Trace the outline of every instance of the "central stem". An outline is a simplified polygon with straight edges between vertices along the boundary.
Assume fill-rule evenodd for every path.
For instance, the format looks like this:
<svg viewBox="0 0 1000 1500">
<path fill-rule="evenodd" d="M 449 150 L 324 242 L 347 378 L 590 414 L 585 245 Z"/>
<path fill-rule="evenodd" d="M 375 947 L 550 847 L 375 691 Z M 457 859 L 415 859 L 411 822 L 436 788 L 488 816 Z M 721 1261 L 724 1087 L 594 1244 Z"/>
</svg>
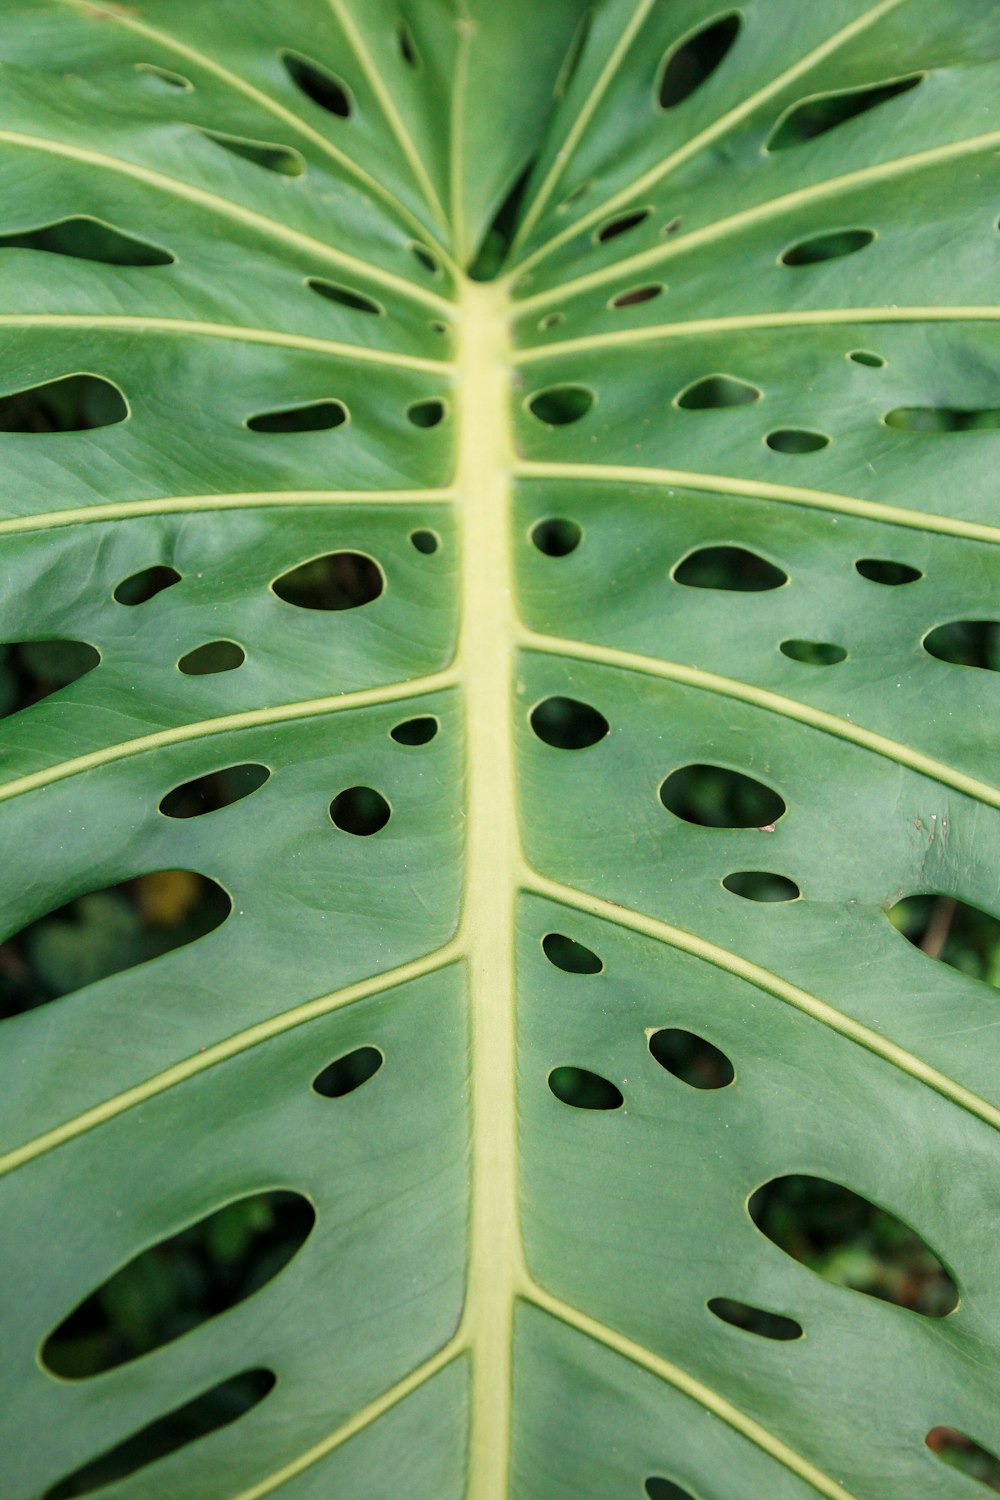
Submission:
<svg viewBox="0 0 1000 1500">
<path fill-rule="evenodd" d="M 515 624 L 510 550 L 509 493 L 513 454 L 508 414 L 509 390 L 508 302 L 503 284 L 466 282 L 463 290 L 458 409 L 459 444 L 458 485 L 463 518 L 461 664 L 467 708 L 467 837 L 463 931 L 470 969 L 473 1139 L 470 1263 L 464 1324 L 472 1354 L 472 1408 L 468 1500 L 507 1500 L 511 1424 L 512 1317 L 523 1274 L 518 1214 L 515 1016 L 514 918 L 519 868 L 511 714 Z"/>
</svg>

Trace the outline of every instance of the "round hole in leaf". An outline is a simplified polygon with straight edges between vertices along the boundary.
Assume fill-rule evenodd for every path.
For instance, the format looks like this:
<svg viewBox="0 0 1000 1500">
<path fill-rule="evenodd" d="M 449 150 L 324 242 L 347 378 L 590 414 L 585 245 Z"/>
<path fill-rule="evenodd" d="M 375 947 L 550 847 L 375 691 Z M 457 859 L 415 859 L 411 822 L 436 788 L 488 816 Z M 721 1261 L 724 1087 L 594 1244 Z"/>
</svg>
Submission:
<svg viewBox="0 0 1000 1500">
<path fill-rule="evenodd" d="M 390 733 L 392 739 L 402 745 L 412 747 L 422 746 L 433 740 L 441 727 L 436 717 L 424 715 L 405 720 L 393 727 Z"/>
<path fill-rule="evenodd" d="M 676 565 L 671 575 L 675 582 L 685 587 L 751 593 L 765 592 L 781 587 L 788 582 L 788 575 L 774 564 L 759 555 L 741 547 L 721 545 L 700 548 L 689 554 Z"/>
<path fill-rule="evenodd" d="M 341 830 L 358 837 L 368 837 L 377 833 L 387 825 L 391 816 L 391 806 L 380 793 L 371 787 L 358 785 L 343 789 L 331 802 L 329 812 L 333 823 Z"/>
<path fill-rule="evenodd" d="M 924 576 L 920 570 L 904 563 L 887 559 L 866 558 L 855 561 L 855 568 L 862 577 L 877 584 L 894 587 L 916 582 Z"/>
<path fill-rule="evenodd" d="M 674 816 L 697 826 L 717 828 L 768 828 L 777 823 L 787 810 L 783 798 L 770 787 L 746 774 L 721 765 L 700 763 L 686 766 L 673 771 L 660 786 L 659 793 L 661 802 Z"/>
<path fill-rule="evenodd" d="M 160 800 L 159 811 L 166 816 L 175 819 L 188 819 L 205 815 L 242 801 L 261 788 L 270 778 L 271 772 L 266 766 L 256 763 L 244 763 L 214 771 L 185 782 L 173 788 Z"/>
<path fill-rule="evenodd" d="M 624 1105 L 624 1098 L 620 1090 L 609 1080 L 587 1069 L 566 1065 L 554 1068 L 550 1073 L 548 1080 L 549 1087 L 554 1096 L 563 1103 L 577 1109 L 603 1111 L 616 1110 Z"/>
<path fill-rule="evenodd" d="M 788 658 L 811 666 L 829 666 L 843 662 L 848 654 L 845 648 L 830 643 L 793 639 L 780 642 L 780 651 Z"/>
<path fill-rule="evenodd" d="M 570 384 L 564 384 L 551 387 L 536 393 L 529 398 L 527 404 L 532 415 L 541 422 L 550 426 L 565 426 L 579 421 L 588 414 L 595 402 L 594 393 L 586 387 Z"/>
<path fill-rule="evenodd" d="M 848 359 L 859 365 L 872 368 L 885 368 L 887 364 L 886 359 L 873 351 L 859 349 L 848 352 Z"/>
<path fill-rule="evenodd" d="M 293 568 L 273 581 L 270 587 L 279 599 L 298 608 L 322 611 L 341 611 L 365 606 L 380 597 L 385 587 L 385 578 L 379 565 L 366 554 L 349 551 L 338 551 L 312 559 Z"/>
<path fill-rule="evenodd" d="M 246 652 L 242 646 L 230 640 L 218 640 L 201 645 L 181 657 L 177 664 L 180 671 L 186 675 L 198 676 L 219 674 L 237 669 L 246 661 Z"/>
<path fill-rule="evenodd" d="M 780 1342 L 793 1341 L 803 1337 L 804 1330 L 796 1320 L 730 1298 L 718 1297 L 709 1300 L 707 1306 L 710 1312 L 723 1322 L 761 1337 Z"/>
<path fill-rule="evenodd" d="M 789 455 L 801 455 L 813 453 L 830 445 L 831 441 L 830 437 L 821 433 L 804 429 L 780 429 L 767 434 L 766 444 L 773 451 Z"/>
<path fill-rule="evenodd" d="M 567 973 L 586 975 L 594 975 L 602 972 L 604 968 L 603 962 L 597 954 L 582 944 L 564 934 L 553 932 L 545 935 L 542 941 L 542 947 L 545 957 L 556 967 Z"/>
<path fill-rule="evenodd" d="M 958 1304 L 958 1287 L 941 1260 L 912 1227 L 886 1209 L 838 1183 L 814 1175 L 794 1174 L 778 1177 L 758 1188 L 748 1200 L 748 1213 L 758 1229 L 782 1251 L 829 1282 L 937 1318 L 946 1317 Z"/>
<path fill-rule="evenodd" d="M 440 538 L 436 533 L 428 529 L 418 529 L 410 534 L 410 542 L 417 551 L 424 555 L 431 555 L 438 551 L 440 544 Z"/>
<path fill-rule="evenodd" d="M 630 211 L 615 217 L 605 222 L 598 230 L 595 236 L 596 241 L 600 243 L 606 243 L 638 227 L 650 217 L 652 210 L 649 206 L 638 210 Z"/>
<path fill-rule="evenodd" d="M 732 376 L 723 374 L 715 374 L 701 378 L 681 391 L 676 398 L 676 405 L 685 410 L 708 410 L 744 406 L 756 403 L 762 396 L 761 390 L 747 382 Z"/>
<path fill-rule="evenodd" d="M 662 283 L 656 283 L 636 287 L 615 296 L 608 304 L 610 308 L 619 309 L 642 304 L 655 299 L 661 295 L 666 289 Z"/>
<path fill-rule="evenodd" d="M 530 713 L 530 724 L 535 734 L 547 745 L 563 750 L 577 750 L 593 746 L 609 734 L 610 724 L 597 709 L 579 700 L 558 696 L 541 701 Z"/>
<path fill-rule="evenodd" d="M 380 1050 L 371 1046 L 362 1046 L 333 1061 L 317 1075 L 312 1084 L 313 1091 L 325 1098 L 341 1098 L 350 1094 L 374 1077 L 383 1064 L 384 1057 Z"/>
<path fill-rule="evenodd" d="M 851 229 L 826 232 L 806 239 L 788 248 L 780 258 L 781 264 L 791 267 L 801 267 L 847 257 L 857 253 L 871 245 L 876 237 L 874 232 L 866 229 Z"/>
<path fill-rule="evenodd" d="M 723 888 L 744 899 L 761 903 L 784 903 L 794 901 L 801 897 L 801 891 L 795 882 L 785 876 L 765 871 L 742 871 L 729 874 L 722 880 Z"/>
<path fill-rule="evenodd" d="M 446 412 L 445 402 L 437 398 L 430 398 L 411 403 L 406 410 L 406 415 L 411 424 L 422 429 L 429 429 L 438 426 L 444 419 Z"/>
<path fill-rule="evenodd" d="M 574 521 L 564 518 L 546 518 L 535 524 L 531 531 L 531 539 L 536 548 L 545 555 L 551 557 L 565 557 L 577 549 L 583 537 L 582 528 Z"/>
<path fill-rule="evenodd" d="M 145 603 L 181 580 L 181 575 L 173 568 L 167 565 L 153 565 L 127 577 L 118 584 L 113 593 L 113 599 L 118 603 L 133 607 Z"/>
<path fill-rule="evenodd" d="M 731 1061 L 721 1049 L 697 1034 L 681 1028 L 663 1028 L 651 1033 L 648 1038 L 648 1048 L 655 1061 L 667 1072 L 689 1086 L 701 1090 L 713 1091 L 727 1087 L 735 1079 L 735 1070 Z"/>
</svg>

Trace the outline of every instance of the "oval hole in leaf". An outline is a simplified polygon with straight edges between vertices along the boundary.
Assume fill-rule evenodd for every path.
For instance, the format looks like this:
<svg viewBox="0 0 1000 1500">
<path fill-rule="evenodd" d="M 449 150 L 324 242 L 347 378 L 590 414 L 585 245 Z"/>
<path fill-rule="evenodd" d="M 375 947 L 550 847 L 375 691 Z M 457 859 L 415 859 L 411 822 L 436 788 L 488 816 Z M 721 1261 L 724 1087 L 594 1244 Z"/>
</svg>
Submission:
<svg viewBox="0 0 1000 1500">
<path fill-rule="evenodd" d="M 924 576 L 920 570 L 909 565 L 892 560 L 871 558 L 857 560 L 854 567 L 863 578 L 878 584 L 895 587 L 915 582 Z"/>
<path fill-rule="evenodd" d="M 854 363 L 871 368 L 885 368 L 887 364 L 886 359 L 873 351 L 865 350 L 855 350 L 849 352 L 848 357 Z"/>
<path fill-rule="evenodd" d="M 259 167 L 276 174 L 288 177 L 299 177 L 305 173 L 305 161 L 298 151 L 286 146 L 209 130 L 198 126 L 200 134 L 213 143 L 228 152 Z"/>
<path fill-rule="evenodd" d="M 931 892 L 904 897 L 890 908 L 887 914 L 892 924 L 913 945 L 926 954 L 974 978 L 984 980 L 1000 989 L 1000 970 L 995 956 L 1000 950 L 1000 920 L 990 913 L 947 894 Z"/>
<path fill-rule="evenodd" d="M 99 652 L 86 642 L 70 640 L 40 640 L 0 645 L 0 719 L 30 707 L 82 678 L 97 667 L 101 659 Z"/>
<path fill-rule="evenodd" d="M 315 1226 L 316 1214 L 310 1202 L 299 1193 L 283 1190 L 249 1194 L 226 1204 L 139 1253 L 81 1302 L 44 1342 L 40 1355 L 46 1368 L 65 1379 L 82 1379 L 106 1372 L 161 1347 L 244 1301 L 274 1278 L 296 1255 Z M 127 1306 L 132 1308 L 132 1317 L 121 1316 Z"/>
<path fill-rule="evenodd" d="M 649 206 L 638 210 L 631 211 L 614 217 L 601 226 L 596 233 L 595 238 L 598 243 L 606 243 L 638 227 L 650 217 L 652 210 Z"/>
<path fill-rule="evenodd" d="M 421 60 L 416 45 L 412 29 L 406 19 L 400 19 L 397 25 L 397 42 L 402 59 L 413 71 L 419 71 L 421 67 Z"/>
<path fill-rule="evenodd" d="M 633 288 L 614 297 L 608 305 L 615 310 L 641 304 L 651 301 L 660 296 L 666 289 L 662 283 L 654 283 Z"/>
<path fill-rule="evenodd" d="M 7 959 L 5 981 L 0 989 L 0 1016 L 8 1016 L 35 1008 L 185 947 L 218 928 L 230 914 L 232 903 L 228 894 L 214 881 L 192 870 L 160 870 L 84 893 L 35 919 L 2 945 Z"/>
<path fill-rule="evenodd" d="M 551 557 L 563 557 L 569 555 L 579 546 L 583 535 L 581 527 L 574 521 L 564 518 L 547 518 L 535 524 L 531 531 L 531 539 L 536 548 L 545 555 Z"/>
<path fill-rule="evenodd" d="M 242 801 L 261 788 L 271 776 L 269 768 L 257 763 L 244 763 L 214 771 L 180 784 L 167 793 L 159 803 L 159 812 L 173 819 L 188 819 L 205 815 Z"/>
<path fill-rule="evenodd" d="M 369 837 L 381 831 L 389 822 L 391 815 L 391 807 L 384 797 L 373 788 L 359 785 L 342 790 L 331 802 L 329 811 L 332 822 L 341 830 L 357 837 Z"/>
<path fill-rule="evenodd" d="M 117 425 L 129 418 L 129 408 L 120 390 L 108 380 L 91 374 L 81 373 L 65 376 L 15 392 L 0 395 L 0 432 L 42 434 L 77 432 Z"/>
<path fill-rule="evenodd" d="M 183 674 L 193 676 L 213 675 L 234 670 L 240 667 L 246 660 L 246 652 L 242 646 L 230 640 L 219 640 L 206 643 L 192 650 L 180 658 L 177 664 L 178 668 Z"/>
<path fill-rule="evenodd" d="M 118 266 L 147 267 L 163 266 L 175 263 L 176 257 L 164 249 L 127 234 L 111 225 L 89 216 L 74 216 L 29 229 L 0 235 L 0 248 L 20 248 Z"/>
<path fill-rule="evenodd" d="M 773 152 L 790 148 L 818 138 L 853 119 L 910 91 L 924 81 L 926 74 L 920 73 L 893 81 L 813 96 L 799 101 L 781 116 L 766 144 L 766 150 Z"/>
<path fill-rule="evenodd" d="M 339 305 L 374 316 L 385 316 L 385 310 L 383 306 L 372 298 L 354 289 L 317 277 L 307 278 L 307 287 L 323 297 Z"/>
<path fill-rule="evenodd" d="M 441 276 L 441 266 L 436 256 L 425 244 L 415 241 L 410 241 L 408 246 L 413 256 L 421 267 L 436 277 Z"/>
<path fill-rule="evenodd" d="M 421 429 L 430 429 L 439 425 L 444 419 L 446 412 L 445 402 L 437 398 L 431 398 L 418 401 L 410 404 L 406 410 L 406 415 L 411 424 Z"/>
<path fill-rule="evenodd" d="M 258 414 L 248 419 L 246 425 L 253 432 L 272 434 L 305 433 L 333 430 L 345 424 L 348 419 L 347 409 L 342 402 L 332 399 L 318 401 Z"/>
<path fill-rule="evenodd" d="M 801 267 L 847 257 L 859 252 L 873 243 L 876 237 L 875 232 L 864 229 L 852 229 L 826 232 L 801 241 L 784 252 L 780 258 L 782 264 L 791 267 Z"/>
<path fill-rule="evenodd" d="M 935 1318 L 947 1316 L 958 1304 L 958 1288 L 947 1269 L 922 1238 L 904 1221 L 851 1190 L 829 1180 L 810 1175 L 794 1174 L 776 1178 L 755 1191 L 748 1202 L 749 1215 L 759 1230 L 781 1250 L 828 1281 Z"/>
<path fill-rule="evenodd" d="M 370 556 L 352 551 L 338 551 L 307 561 L 282 574 L 271 583 L 271 589 L 282 601 L 299 608 L 322 611 L 338 611 L 362 607 L 376 600 L 385 590 L 385 578 L 379 565 Z"/>
<path fill-rule="evenodd" d="M 585 387 L 569 384 L 562 384 L 537 392 L 528 399 L 528 410 L 541 422 L 550 426 L 570 425 L 584 418 L 594 405 L 595 397 L 593 392 Z"/>
<path fill-rule="evenodd" d="M 410 534 L 411 545 L 422 555 L 432 555 L 440 549 L 440 539 L 435 532 L 426 529 L 418 529 Z"/>
<path fill-rule="evenodd" d="M 436 737 L 440 727 L 439 721 L 434 716 L 419 716 L 402 722 L 393 727 L 390 733 L 392 739 L 402 745 L 410 747 L 424 746 Z"/>
<path fill-rule="evenodd" d="M 798 1322 L 786 1316 L 773 1313 L 733 1299 L 719 1297 L 708 1300 L 707 1307 L 712 1314 L 729 1325 L 774 1341 L 792 1341 L 803 1337 L 804 1330 Z"/>
<path fill-rule="evenodd" d="M 743 773 L 716 764 L 692 764 L 672 772 L 660 786 L 659 797 L 664 806 L 678 818 L 698 826 L 720 828 L 764 828 L 775 824 L 786 813 L 786 804 L 779 794 L 761 782 Z"/>
<path fill-rule="evenodd" d="M 624 1104 L 624 1098 L 620 1090 L 609 1080 L 589 1070 L 572 1066 L 561 1066 L 552 1070 L 548 1079 L 549 1087 L 554 1096 L 562 1102 L 576 1109 L 606 1111 L 618 1109 Z"/>
<path fill-rule="evenodd" d="M 376 1047 L 364 1046 L 354 1050 L 332 1062 L 317 1075 L 312 1084 L 313 1091 L 326 1098 L 341 1098 L 353 1092 L 374 1077 L 383 1064 L 384 1056 Z"/>
<path fill-rule="evenodd" d="M 848 654 L 845 648 L 831 643 L 792 639 L 780 643 L 780 651 L 788 658 L 811 666 L 829 666 L 843 662 Z"/>
<path fill-rule="evenodd" d="M 717 1090 L 728 1086 L 735 1079 L 735 1069 L 726 1054 L 709 1041 L 687 1030 L 679 1028 L 664 1028 L 649 1034 L 648 1048 L 655 1061 L 666 1071 L 687 1085 L 700 1090 Z"/>
<path fill-rule="evenodd" d="M 891 410 L 883 418 L 885 425 L 897 431 L 928 434 L 947 432 L 989 431 L 1000 429 L 1000 408 L 970 409 L 943 407 L 910 407 Z"/>
<path fill-rule="evenodd" d="M 674 108 L 685 101 L 712 76 L 726 58 L 736 41 L 742 27 L 742 17 L 735 11 L 712 21 L 684 38 L 667 52 L 661 64 L 655 96 L 660 108 L 666 110 Z"/>
<path fill-rule="evenodd" d="M 696 1500 L 690 1492 L 671 1480 L 658 1476 L 651 1476 L 646 1480 L 644 1488 L 648 1500 Z"/>
<path fill-rule="evenodd" d="M 186 92 L 192 92 L 194 88 L 193 83 L 182 75 L 156 65 L 145 63 L 136 63 L 135 68 L 138 73 L 148 76 L 152 80 L 171 89 Z"/>
<path fill-rule="evenodd" d="M 327 112 L 344 119 L 349 118 L 352 112 L 352 100 L 346 84 L 328 69 L 298 53 L 286 51 L 279 54 L 282 63 L 295 86 L 309 99 Z"/>
<path fill-rule="evenodd" d="M 273 1372 L 256 1367 L 228 1379 L 142 1428 L 120 1443 L 84 1465 L 46 1491 L 42 1500 L 67 1500 L 90 1493 L 135 1474 L 151 1464 L 229 1425 L 261 1402 L 276 1385 Z"/>
<path fill-rule="evenodd" d="M 762 393 L 760 389 L 738 378 L 723 374 L 715 374 L 700 379 L 682 390 L 676 398 L 676 404 L 684 410 L 703 410 L 736 407 L 753 404 L 761 399 Z"/>
<path fill-rule="evenodd" d="M 181 576 L 174 568 L 167 565 L 153 565 L 129 576 L 119 583 L 113 593 L 113 598 L 117 603 L 132 607 L 148 602 L 157 595 L 181 581 Z"/>
<path fill-rule="evenodd" d="M 604 968 L 603 962 L 598 955 L 582 944 L 561 933 L 551 932 L 542 939 L 542 949 L 547 960 L 562 971 L 573 974 L 590 975 L 601 973 Z"/>
<path fill-rule="evenodd" d="M 782 903 L 794 901 L 801 897 L 801 891 L 795 882 L 785 876 L 765 871 L 742 871 L 729 874 L 721 881 L 725 889 L 744 899 L 761 903 Z"/>
<path fill-rule="evenodd" d="M 938 1426 L 927 1433 L 925 1440 L 927 1447 L 942 1461 L 979 1484 L 984 1484 L 995 1491 L 1000 1491 L 1000 1458 L 967 1435 L 950 1427 Z"/>
<path fill-rule="evenodd" d="M 925 651 L 933 657 L 946 663 L 1000 672 L 1000 622 L 992 620 L 965 620 L 941 625 L 931 630 L 924 638 L 922 644 Z"/>
<path fill-rule="evenodd" d="M 534 733 L 547 745 L 563 750 L 577 750 L 593 746 L 609 733 L 609 723 L 599 711 L 586 703 L 566 697 L 550 697 L 537 705 L 531 712 L 529 718 Z"/>
<path fill-rule="evenodd" d="M 812 453 L 829 446 L 831 440 L 829 436 L 813 431 L 801 429 L 782 429 L 769 433 L 766 438 L 767 446 L 774 451 L 791 455 L 800 455 Z"/>
<path fill-rule="evenodd" d="M 559 312 L 555 312 L 544 316 L 539 320 L 537 326 L 540 331 L 549 331 L 565 322 L 565 315 Z"/>
<path fill-rule="evenodd" d="M 757 554 L 736 546 L 721 545 L 700 548 L 689 554 L 676 565 L 671 575 L 675 582 L 686 587 L 753 593 L 769 591 L 780 587 L 788 582 L 788 575 L 775 565 Z"/>
</svg>

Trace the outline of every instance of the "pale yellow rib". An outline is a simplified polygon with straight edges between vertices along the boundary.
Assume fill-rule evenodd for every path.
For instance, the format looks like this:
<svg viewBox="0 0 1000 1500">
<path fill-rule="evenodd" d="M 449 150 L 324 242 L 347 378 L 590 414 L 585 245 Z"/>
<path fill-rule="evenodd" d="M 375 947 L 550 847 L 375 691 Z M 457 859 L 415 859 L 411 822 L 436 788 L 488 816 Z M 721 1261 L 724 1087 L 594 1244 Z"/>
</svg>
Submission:
<svg viewBox="0 0 1000 1500">
<path fill-rule="evenodd" d="M 337 1431 L 261 1481 L 231 1497 L 231 1500 L 261 1500 L 339 1448 L 426 1383 L 463 1352 L 462 1341 L 457 1333 L 439 1352 L 382 1395 L 369 1403 Z"/>
<path fill-rule="evenodd" d="M 717 968 L 742 979 L 861 1046 L 993 1128 L 1000 1130 L 1000 1109 L 908 1051 L 809 992 L 749 960 L 703 938 L 665 922 L 544 877 L 533 870 L 524 869 L 521 886 L 525 890 L 638 933 L 710 963 Z"/>
<path fill-rule="evenodd" d="M 378 70 L 374 65 L 359 29 L 344 0 L 327 0 L 347 37 L 370 86 L 396 139 L 408 162 L 423 196 L 440 227 L 447 231 L 448 221 L 431 179 L 391 94 Z M 459 268 L 437 240 L 437 246 L 453 275 L 459 275 Z"/>
<path fill-rule="evenodd" d="M 517 249 L 530 232 L 549 199 L 565 167 L 618 70 L 623 59 L 656 0 L 639 0 L 590 92 L 567 134 L 522 221 L 511 245 L 511 255 L 516 254 Z M 529 257 L 519 269 L 530 264 L 536 257 Z"/>
<path fill-rule="evenodd" d="M 517 269 L 521 274 L 570 239 L 638 196 L 644 194 L 678 167 L 740 123 L 757 109 L 895 8 L 905 0 L 880 0 L 869 11 L 846 25 L 785 71 L 689 140 L 655 166 L 553 237 L 521 262 Z"/>
<path fill-rule="evenodd" d="M 298 132 L 355 178 L 369 192 L 391 207 L 411 228 L 426 234 L 426 226 L 386 187 L 325 136 L 288 108 L 199 49 L 141 21 L 119 6 L 107 6 L 91 0 L 58 0 L 83 14 L 94 13 L 183 57 L 238 91 L 288 126 Z"/>
<path fill-rule="evenodd" d="M 848 515 L 909 529 L 1000 545 L 1000 527 L 868 501 L 814 489 L 691 471 L 635 466 L 529 462 L 518 464 L 517 476 L 528 479 L 575 480 L 592 483 L 649 485 L 666 489 L 673 487 L 747 498 L 769 500 Z"/>
<path fill-rule="evenodd" d="M 0 144 L 36 151 L 116 172 L 154 189 L 176 196 L 261 234 L 290 245 L 296 249 L 332 262 L 356 275 L 372 280 L 404 297 L 423 304 L 448 317 L 454 312 L 451 303 L 402 277 L 336 249 L 330 245 L 211 192 L 192 186 L 148 168 L 69 143 L 9 130 L 0 130 Z"/>
<path fill-rule="evenodd" d="M 355 361 L 417 370 L 426 373 L 440 374 L 453 368 L 450 363 L 302 335 L 235 325 L 137 315 L 13 314 L 1 314 L 0 328 L 61 329 L 99 332 L 160 333 L 195 336 L 301 350 Z"/>
<path fill-rule="evenodd" d="M 858 1500 L 852 1494 L 766 1428 L 707 1385 L 678 1366 L 566 1303 L 535 1284 L 526 1295 L 529 1301 L 555 1318 L 649 1372 L 685 1395 L 744 1437 L 828 1500 Z"/>
<path fill-rule="evenodd" d="M 441 505 L 454 501 L 455 492 L 448 489 L 423 490 L 347 491 L 324 490 L 310 491 L 270 491 L 174 496 L 106 503 L 0 519 L 0 535 L 30 532 L 80 524 L 113 522 L 119 520 L 166 514 L 215 512 L 273 508 L 316 508 L 358 505 L 367 506 Z"/>
<path fill-rule="evenodd" d="M 267 708 L 238 712 L 151 733 L 67 760 L 0 785 L 0 802 L 78 774 L 139 754 L 198 739 L 265 725 L 289 723 L 300 719 L 380 705 L 437 692 L 454 686 L 458 679 L 455 669 L 451 668 L 439 673 L 382 687 L 328 696 Z"/>
<path fill-rule="evenodd" d="M 1000 809 L 1000 788 L 979 780 L 906 745 L 813 706 L 749 684 L 697 668 L 619 650 L 561 638 L 551 637 L 524 630 L 520 640 L 525 649 L 653 676 L 754 706 L 859 746 L 995 808 Z"/>
<path fill-rule="evenodd" d="M 980 152 L 1000 148 L 1000 131 L 993 131 L 858 170 L 802 188 L 722 219 L 643 252 L 524 299 L 517 304 L 518 316 L 534 311 L 562 299 L 574 297 L 611 281 L 628 279 L 698 247 L 725 239 L 745 228 L 858 187 L 868 186 Z M 511 274 L 521 275 L 523 267 Z"/>
<path fill-rule="evenodd" d="M 85 1111 L 0 1156 L 0 1177 L 7 1174 L 211 1068 L 288 1031 L 330 1013 L 432 973 L 438 972 L 462 957 L 456 940 L 435 952 L 368 979 L 353 984 L 269 1018 L 215 1044 Z"/>
<path fill-rule="evenodd" d="M 519 366 L 537 363 L 553 357 L 570 357 L 583 352 L 682 338 L 695 338 L 724 333 L 786 328 L 793 329 L 868 323 L 875 324 L 1000 321 L 1000 306 L 969 305 L 965 306 L 910 306 L 854 307 L 726 316 L 613 331 L 529 348 L 519 352 L 514 361 Z"/>
</svg>

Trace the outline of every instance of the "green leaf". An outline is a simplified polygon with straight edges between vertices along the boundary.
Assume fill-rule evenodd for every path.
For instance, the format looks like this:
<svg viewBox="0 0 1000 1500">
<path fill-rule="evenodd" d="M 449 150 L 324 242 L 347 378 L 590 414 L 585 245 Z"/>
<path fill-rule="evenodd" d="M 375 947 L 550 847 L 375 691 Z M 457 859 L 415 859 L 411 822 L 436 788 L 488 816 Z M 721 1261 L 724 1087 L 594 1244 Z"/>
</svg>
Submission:
<svg viewBox="0 0 1000 1500">
<path fill-rule="evenodd" d="M 119 1500 L 760 1500 L 957 1500 L 1000 1488 L 1000 1308 L 996 1288 L 1000 791 L 997 768 L 1000 37 L 991 0 L 741 0 L 405 0 L 15 1 L 0 16 L 0 353 L 3 930 L 0 948 L 0 1263 L 4 1270 L 0 1485 L 5 1500 L 101 1493 Z"/>
</svg>

